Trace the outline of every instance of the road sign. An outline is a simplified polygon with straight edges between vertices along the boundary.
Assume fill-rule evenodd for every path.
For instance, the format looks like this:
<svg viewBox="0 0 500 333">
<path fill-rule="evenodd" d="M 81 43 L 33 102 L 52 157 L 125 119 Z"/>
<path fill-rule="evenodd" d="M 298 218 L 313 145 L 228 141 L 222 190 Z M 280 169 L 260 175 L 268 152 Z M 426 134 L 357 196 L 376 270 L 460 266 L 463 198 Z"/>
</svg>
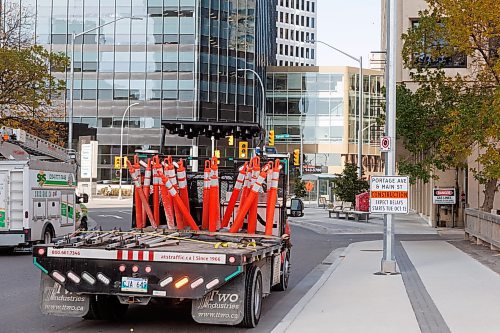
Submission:
<svg viewBox="0 0 500 333">
<path fill-rule="evenodd" d="M 395 214 L 407 214 L 409 210 L 408 208 L 409 198 L 408 191 L 409 193 L 409 178 L 405 176 L 372 176 L 370 180 L 370 213 Z"/>
<path fill-rule="evenodd" d="M 289 136 L 291 135 L 287 133 L 285 134 L 276 134 L 274 135 L 275 139 L 283 139 L 291 137 Z"/>
<path fill-rule="evenodd" d="M 380 140 L 380 151 L 385 152 L 387 152 L 391 150 L 391 140 L 389 136 L 382 136 Z"/>
<path fill-rule="evenodd" d="M 434 188 L 433 191 L 433 203 L 436 204 L 440 204 L 444 205 L 449 204 L 453 205 L 456 204 L 456 193 L 455 188 Z"/>
<path fill-rule="evenodd" d="M 308 181 L 305 186 L 307 192 L 312 192 L 312 191 L 314 188 L 314 184 L 310 181 Z"/>
</svg>

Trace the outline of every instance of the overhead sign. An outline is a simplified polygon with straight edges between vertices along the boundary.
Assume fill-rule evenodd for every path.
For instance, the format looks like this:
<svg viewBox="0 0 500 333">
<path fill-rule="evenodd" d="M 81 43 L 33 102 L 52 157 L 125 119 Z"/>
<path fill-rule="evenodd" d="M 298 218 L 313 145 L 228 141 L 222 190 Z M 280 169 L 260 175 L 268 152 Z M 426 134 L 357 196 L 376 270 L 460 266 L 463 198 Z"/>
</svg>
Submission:
<svg viewBox="0 0 500 333">
<path fill-rule="evenodd" d="M 370 213 L 395 214 L 407 214 L 409 211 L 409 178 L 406 176 L 372 176 L 370 180 Z"/>
<path fill-rule="evenodd" d="M 380 151 L 385 152 L 387 152 L 391 150 L 391 138 L 388 136 L 382 136 L 380 140 Z"/>
<path fill-rule="evenodd" d="M 322 166 L 308 165 L 304 165 L 303 168 L 303 172 L 306 173 L 313 174 L 318 173 L 322 173 L 323 171 L 323 170 Z"/>
<path fill-rule="evenodd" d="M 433 203 L 436 204 L 452 204 L 450 205 L 456 204 L 456 195 L 455 188 L 434 188 L 433 191 Z"/>
</svg>

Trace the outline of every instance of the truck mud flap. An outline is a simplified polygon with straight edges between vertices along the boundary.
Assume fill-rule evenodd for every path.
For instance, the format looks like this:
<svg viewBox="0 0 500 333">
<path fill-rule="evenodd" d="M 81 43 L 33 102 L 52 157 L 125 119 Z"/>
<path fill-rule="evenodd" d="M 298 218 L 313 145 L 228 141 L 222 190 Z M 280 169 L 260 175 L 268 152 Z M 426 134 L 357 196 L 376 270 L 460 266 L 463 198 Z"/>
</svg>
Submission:
<svg viewBox="0 0 500 333">
<path fill-rule="evenodd" d="M 81 317 L 87 314 L 89 307 L 90 299 L 88 295 L 83 295 L 67 291 L 66 289 L 47 275 L 43 273 L 41 277 L 40 300 L 40 308 L 42 313 L 46 315 L 64 316 L 71 317 Z"/>
<path fill-rule="evenodd" d="M 192 305 L 192 317 L 196 322 L 204 324 L 237 325 L 242 322 L 244 315 L 245 283 L 245 272 L 220 288 L 209 292 L 202 299 L 193 300 Z"/>
</svg>

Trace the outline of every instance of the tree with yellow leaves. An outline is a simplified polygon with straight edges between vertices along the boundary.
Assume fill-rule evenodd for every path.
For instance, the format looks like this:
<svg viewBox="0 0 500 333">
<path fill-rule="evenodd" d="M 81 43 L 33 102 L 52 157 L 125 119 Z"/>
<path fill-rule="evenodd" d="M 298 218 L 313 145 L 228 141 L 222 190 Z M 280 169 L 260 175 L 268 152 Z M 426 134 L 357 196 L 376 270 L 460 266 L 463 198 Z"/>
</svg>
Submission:
<svg viewBox="0 0 500 333">
<path fill-rule="evenodd" d="M 65 82 L 57 79 L 51 74 L 51 70 L 56 71 L 64 71 L 68 64 L 68 58 L 63 54 L 50 52 L 42 47 L 30 44 L 33 36 L 30 29 L 32 16 L 27 8 L 16 3 L 0 2 L 0 126 L 19 128 L 58 144 L 64 144 L 65 126 L 53 120 L 62 116 L 61 109 L 53 104 L 53 98 L 63 96 L 65 91 Z"/>
<path fill-rule="evenodd" d="M 427 180 L 432 170 L 440 169 L 467 167 L 466 161 L 473 151 L 479 151 L 477 162 L 483 166 L 480 170 L 470 168 L 474 175 L 485 187 L 485 199 L 481 207 L 485 212 L 492 209 L 495 195 L 498 190 L 500 173 L 500 0 L 427 0 L 429 9 L 420 13 L 418 23 L 403 35 L 403 57 L 405 67 L 411 70 L 412 79 L 418 83 L 418 89 L 412 90 L 400 85 L 397 92 L 398 134 L 402 138 L 406 148 L 418 159 L 407 159 L 400 162 L 401 170 L 417 178 Z M 444 67 L 455 67 L 467 61 L 468 75 L 450 75 L 444 71 Z"/>
</svg>

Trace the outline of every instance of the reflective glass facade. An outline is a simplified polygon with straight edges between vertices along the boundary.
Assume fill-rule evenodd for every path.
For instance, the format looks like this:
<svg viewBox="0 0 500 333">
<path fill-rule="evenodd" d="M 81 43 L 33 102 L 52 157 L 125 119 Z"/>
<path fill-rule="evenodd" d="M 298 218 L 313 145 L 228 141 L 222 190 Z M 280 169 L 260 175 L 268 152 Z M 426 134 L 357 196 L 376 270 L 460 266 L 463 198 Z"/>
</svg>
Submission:
<svg viewBox="0 0 500 333">
<path fill-rule="evenodd" d="M 347 161 L 352 162 L 357 153 L 358 117 L 358 69 L 347 67 L 273 67 L 268 69 L 267 80 L 267 100 L 266 109 L 268 129 L 275 129 L 275 142 L 280 152 L 291 152 L 302 144 L 304 153 L 308 164 L 316 166 L 340 167 Z M 382 91 L 383 77 L 381 72 L 366 70 L 364 77 L 364 96 L 363 143 L 364 155 L 380 156 L 378 149 L 382 129 L 375 123 L 382 111 Z M 372 161 L 367 163 L 378 164 L 379 162 Z"/>
<path fill-rule="evenodd" d="M 127 127 L 124 153 L 132 153 L 136 147 L 158 148 L 160 140 L 160 122 L 171 119 L 256 122 L 259 118 L 261 90 L 249 72 L 237 72 L 237 68 L 256 70 L 263 75 L 265 66 L 275 64 L 275 29 L 269 29 L 270 22 L 275 22 L 276 0 L 28 0 L 8 0 L 17 2 L 33 11 L 35 22 L 33 32 L 36 42 L 54 51 L 71 55 L 71 34 L 92 30 L 75 39 L 74 70 L 74 121 L 88 124 L 98 129 L 99 153 L 99 179 L 114 178 L 113 157 L 119 155 L 120 129 L 122 115 L 128 105 L 135 102 L 141 103 L 132 108 L 124 126 Z M 188 155 L 192 140 L 168 136 L 165 145 L 174 152 Z M 69 88 L 71 76 L 67 73 L 54 73 L 59 77 L 67 79 Z M 200 147 L 200 155 L 206 154 L 204 147 Z"/>
</svg>

